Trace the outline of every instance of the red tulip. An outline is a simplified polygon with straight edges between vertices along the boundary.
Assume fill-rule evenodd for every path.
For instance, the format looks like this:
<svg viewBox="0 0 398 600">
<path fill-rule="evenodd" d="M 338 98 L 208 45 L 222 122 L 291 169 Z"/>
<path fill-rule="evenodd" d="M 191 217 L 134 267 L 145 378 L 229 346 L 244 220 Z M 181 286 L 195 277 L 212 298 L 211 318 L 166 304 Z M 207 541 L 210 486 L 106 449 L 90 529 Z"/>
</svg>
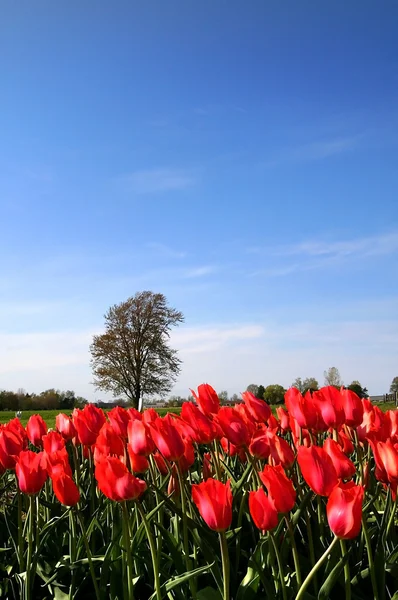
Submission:
<svg viewBox="0 0 398 600">
<path fill-rule="evenodd" d="M 278 406 L 276 409 L 277 416 L 280 421 L 280 428 L 281 428 L 283 432 L 290 431 L 289 415 L 287 411 L 282 407 Z"/>
<path fill-rule="evenodd" d="M 251 436 L 248 427 L 240 413 L 236 408 L 228 407 L 223 407 L 218 411 L 217 420 L 226 438 L 233 444 L 239 447 L 245 446 L 245 447 L 249 446 Z"/>
<path fill-rule="evenodd" d="M 232 502 L 233 500 L 230 481 L 225 484 L 215 479 L 210 478 L 199 484 L 192 484 L 192 498 L 208 527 L 218 532 L 224 531 L 230 527 L 232 520 Z"/>
<path fill-rule="evenodd" d="M 146 456 L 134 453 L 130 445 L 127 446 L 128 453 L 130 460 L 131 469 L 133 473 L 143 473 L 147 471 L 149 467 L 149 462 Z"/>
<path fill-rule="evenodd" d="M 278 513 L 271 499 L 270 499 L 262 488 L 260 490 L 249 492 L 249 508 L 250 514 L 257 528 L 265 533 L 278 525 Z"/>
<path fill-rule="evenodd" d="M 151 408 L 144 410 L 141 416 L 142 416 L 142 421 L 147 425 L 155 421 L 159 418 L 159 414 L 155 409 Z"/>
<path fill-rule="evenodd" d="M 268 419 L 268 426 L 269 430 L 275 432 L 273 433 L 277 433 L 280 429 L 280 424 L 277 418 L 276 418 L 272 413 Z"/>
<path fill-rule="evenodd" d="M 351 455 L 354 451 L 354 447 L 353 443 L 346 433 L 342 430 L 341 429 L 338 433 L 338 442 L 343 451 L 346 455 Z"/>
<path fill-rule="evenodd" d="M 213 477 L 214 473 L 212 462 L 212 457 L 210 453 L 205 453 L 203 457 L 203 480 L 205 481 L 210 478 Z"/>
<path fill-rule="evenodd" d="M 217 436 L 217 429 L 215 423 L 207 416 L 203 413 L 191 402 L 184 402 L 182 406 L 181 417 L 193 430 L 193 441 L 199 444 L 208 444 L 214 441 Z"/>
<path fill-rule="evenodd" d="M 129 422 L 127 429 L 129 444 L 133 453 L 145 456 L 149 456 L 155 449 L 155 445 L 151 436 L 149 428 L 143 421 L 133 420 Z"/>
<path fill-rule="evenodd" d="M 24 441 L 15 433 L 6 427 L 0 428 L 0 462 L 4 469 L 14 469 L 15 467 L 16 461 L 19 455 L 24 449 Z"/>
<path fill-rule="evenodd" d="M 78 409 L 74 409 L 72 417 L 77 432 L 78 438 L 80 443 L 86 446 L 91 446 L 95 444 L 98 435 L 102 427 L 106 421 L 103 411 L 92 404 L 87 404 L 82 410 Z"/>
<path fill-rule="evenodd" d="M 362 506 L 364 494 L 364 490 L 362 486 L 356 485 L 352 482 L 341 483 L 333 489 L 329 497 L 326 509 L 328 522 L 331 529 L 336 536 L 343 539 L 352 539 L 358 536 L 361 527 L 362 511 Z"/>
<path fill-rule="evenodd" d="M 97 437 L 94 450 L 94 461 L 96 462 L 103 456 L 110 456 L 108 455 L 120 456 L 124 456 L 124 445 L 122 440 L 115 432 L 111 424 L 106 422 L 102 427 Z"/>
<path fill-rule="evenodd" d="M 30 417 L 27 424 L 26 429 L 27 435 L 30 441 L 34 446 L 42 448 L 42 440 L 43 436 L 47 433 L 47 426 L 41 415 L 35 414 Z"/>
<path fill-rule="evenodd" d="M 202 384 L 198 386 L 198 391 L 197 395 L 192 389 L 191 392 L 202 413 L 207 415 L 212 414 L 217 414 L 220 407 L 220 402 L 217 394 L 215 390 L 208 384 Z"/>
<path fill-rule="evenodd" d="M 338 478 L 335 468 L 331 459 L 324 449 L 314 445 L 308 448 L 301 446 L 298 449 L 297 460 L 304 478 L 311 489 L 317 494 L 321 496 L 329 496 L 332 491 L 338 482 Z"/>
<path fill-rule="evenodd" d="M 270 440 L 268 434 L 263 430 L 258 430 L 253 436 L 249 447 L 249 451 L 252 456 L 265 460 L 269 457 L 270 453 Z"/>
<path fill-rule="evenodd" d="M 271 415 L 271 410 L 267 403 L 263 400 L 256 398 L 251 392 L 247 391 L 241 394 L 244 401 L 248 410 L 254 419 L 258 422 L 267 422 Z"/>
<path fill-rule="evenodd" d="M 362 422 L 357 428 L 357 434 L 359 441 L 363 442 L 367 439 L 372 439 L 377 433 L 377 429 L 375 425 L 375 416 L 374 407 L 370 401 L 364 398 L 363 403 L 363 417 Z"/>
<path fill-rule="evenodd" d="M 166 463 L 163 457 L 159 452 L 156 452 L 152 455 L 160 474 L 164 476 L 168 474 L 168 468 Z"/>
<path fill-rule="evenodd" d="M 351 390 L 347 389 L 342 389 L 340 392 L 342 403 L 343 410 L 345 415 L 345 424 L 352 427 L 358 427 L 362 423 L 364 408 L 362 399 L 355 393 Z"/>
<path fill-rule="evenodd" d="M 144 411 L 144 413 L 142 413 L 136 409 L 132 407 L 125 410 L 128 413 L 130 421 L 131 420 L 143 420 L 143 414 L 149 411 Z M 150 411 L 154 411 L 154 409 L 147 409 Z"/>
<path fill-rule="evenodd" d="M 127 439 L 128 424 L 131 421 L 129 413 L 123 407 L 117 406 L 107 413 L 108 418 L 116 434 L 122 438 Z"/>
<path fill-rule="evenodd" d="M 178 496 L 180 493 L 180 487 L 179 483 L 178 472 L 175 464 L 174 464 L 171 471 L 171 475 L 169 481 L 167 491 L 168 496 Z"/>
<path fill-rule="evenodd" d="M 176 427 L 173 419 L 169 413 L 165 417 L 159 418 L 150 424 L 150 429 L 153 440 L 158 449 L 165 458 L 170 461 L 175 461 L 180 459 L 183 455 L 185 451 L 185 446 L 180 434 Z"/>
<path fill-rule="evenodd" d="M 80 498 L 80 494 L 78 489 L 72 477 L 63 471 L 59 471 L 52 479 L 52 484 L 54 493 L 60 503 L 66 506 L 75 506 L 79 502 Z"/>
<path fill-rule="evenodd" d="M 68 476 L 72 477 L 72 472 L 69 461 L 68 453 L 65 447 L 59 450 L 49 453 L 45 451 L 43 459 L 43 463 L 50 477 L 53 478 L 57 473 L 62 472 L 66 473 Z"/>
<path fill-rule="evenodd" d="M 269 433 L 270 455 L 270 464 L 277 465 L 282 464 L 283 468 L 290 469 L 294 462 L 295 458 L 294 452 L 286 440 L 272 433 Z"/>
<path fill-rule="evenodd" d="M 46 435 L 44 435 L 42 439 L 44 451 L 48 453 L 56 452 L 56 451 L 60 450 L 65 447 L 65 441 L 62 435 L 56 431 L 52 431 Z"/>
<path fill-rule="evenodd" d="M 71 419 L 66 415 L 60 412 L 56 417 L 56 428 L 61 435 L 62 435 L 65 440 L 72 440 L 76 435 L 76 430 L 74 425 Z"/>
<path fill-rule="evenodd" d="M 28 445 L 28 439 L 27 434 L 25 429 L 18 418 L 13 418 L 15 419 L 10 420 L 5 427 L 6 427 L 6 429 L 12 432 L 16 435 L 23 441 L 23 445 L 24 449 L 26 449 Z"/>
<path fill-rule="evenodd" d="M 35 494 L 39 492 L 43 486 L 47 478 L 47 472 L 43 463 L 43 452 L 36 453 L 29 450 L 21 452 L 18 457 L 15 468 L 18 484 L 21 491 L 26 494 Z"/>
<path fill-rule="evenodd" d="M 267 489 L 269 497 L 278 513 L 288 513 L 294 506 L 296 498 L 296 493 L 291 480 L 288 479 L 281 465 L 273 466 L 266 465 L 263 470 L 259 475 L 261 480 Z"/>
<path fill-rule="evenodd" d="M 221 446 L 226 454 L 231 457 L 237 455 L 239 451 L 238 447 L 231 443 L 226 437 L 222 437 L 220 441 Z"/>
<path fill-rule="evenodd" d="M 146 489 L 146 483 L 140 479 L 133 476 L 119 458 L 108 456 L 101 459 L 97 464 L 95 468 L 95 476 L 97 480 L 98 486 L 102 493 L 109 498 L 114 501 L 120 502 L 128 500 L 134 500 L 140 497 Z"/>
<path fill-rule="evenodd" d="M 397 442 L 398 440 L 398 410 L 388 410 L 385 414 L 386 426 L 388 430 L 388 436 L 392 441 Z"/>
<path fill-rule="evenodd" d="M 398 483 L 398 451 L 392 443 L 390 439 L 385 442 L 377 441 L 371 443 L 376 465 L 375 475 L 377 479 L 387 484 L 392 484 L 394 489 Z"/>
<path fill-rule="evenodd" d="M 350 479 L 354 475 L 356 471 L 355 466 L 351 460 L 344 454 L 337 442 L 328 437 L 324 443 L 323 448 L 331 459 L 336 472 L 339 479 Z"/>
<path fill-rule="evenodd" d="M 337 429 L 345 422 L 345 416 L 341 394 L 334 386 L 326 386 L 313 393 L 313 398 L 316 403 L 323 420 L 327 426 L 332 428 Z"/>
<path fill-rule="evenodd" d="M 304 397 L 296 387 L 291 387 L 285 394 L 285 401 L 288 412 L 297 422 L 301 428 L 312 429 L 321 429 L 323 428 L 317 425 L 320 420 L 318 410 L 310 392 L 308 391 Z"/>
<path fill-rule="evenodd" d="M 180 458 L 179 463 L 180 467 L 183 472 L 187 472 L 194 463 L 195 461 L 195 454 L 193 446 L 190 441 L 187 440 L 183 442 L 185 447 L 183 456 Z"/>
</svg>

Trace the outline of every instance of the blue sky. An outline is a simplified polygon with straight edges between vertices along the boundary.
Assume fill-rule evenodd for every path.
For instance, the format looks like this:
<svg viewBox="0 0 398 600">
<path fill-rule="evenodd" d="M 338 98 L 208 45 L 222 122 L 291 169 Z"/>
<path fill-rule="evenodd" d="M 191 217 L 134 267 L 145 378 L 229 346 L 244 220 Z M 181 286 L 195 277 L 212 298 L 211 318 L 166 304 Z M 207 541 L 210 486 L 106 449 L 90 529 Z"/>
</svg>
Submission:
<svg viewBox="0 0 398 600">
<path fill-rule="evenodd" d="M 171 338 L 185 364 L 174 391 L 183 395 L 203 381 L 234 394 L 252 383 L 289 385 L 295 377 L 315 376 L 322 382 L 324 369 L 337 365 L 346 384 L 357 378 L 373 393 L 384 393 L 398 372 L 398 54 L 396 2 L 238 1 L 96 1 L 40 2 L 3 0 L 0 17 L 0 387 L 38 392 L 49 387 L 68 388 L 93 400 L 102 396 L 91 385 L 89 346 L 93 334 L 101 332 L 106 308 L 145 288 L 163 293 L 187 318 Z"/>
</svg>

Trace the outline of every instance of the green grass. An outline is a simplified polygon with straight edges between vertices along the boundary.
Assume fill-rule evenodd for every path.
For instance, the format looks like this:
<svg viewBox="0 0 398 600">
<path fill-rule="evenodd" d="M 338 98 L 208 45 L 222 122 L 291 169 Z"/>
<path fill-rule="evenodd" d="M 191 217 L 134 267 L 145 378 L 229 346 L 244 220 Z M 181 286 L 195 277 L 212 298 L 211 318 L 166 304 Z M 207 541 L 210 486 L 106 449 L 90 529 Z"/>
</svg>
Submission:
<svg viewBox="0 0 398 600">
<path fill-rule="evenodd" d="M 25 427 L 30 417 L 35 414 L 40 414 L 43 418 L 47 424 L 48 428 L 55 428 L 55 421 L 57 414 L 64 411 L 56 409 L 54 410 L 23 411 L 22 410 L 21 422 Z M 0 411 L 0 424 L 4 424 L 8 423 L 11 419 L 15 418 L 16 415 L 14 411 Z M 164 408 L 160 408 L 156 411 L 163 417 L 167 412 L 171 412 L 179 414 L 182 408 L 172 408 L 168 409 Z M 70 410 L 65 412 L 65 414 L 72 415 Z"/>
<path fill-rule="evenodd" d="M 21 422 L 25 427 L 31 415 L 36 414 L 40 414 L 46 422 L 49 428 L 55 428 L 55 419 L 57 414 L 63 411 L 57 410 L 42 410 L 38 411 L 22 411 Z M 15 417 L 15 411 L 0 411 L 0 424 L 5 424 Z M 158 408 L 157 411 L 162 417 L 169 412 L 177 414 L 181 413 L 181 408 Z M 393 410 L 396 408 L 394 402 L 388 402 L 386 403 L 381 403 L 377 404 L 384 413 L 388 410 Z M 275 415 L 275 408 L 273 405 L 272 410 Z M 66 411 L 66 414 L 71 414 L 71 411 Z"/>
</svg>

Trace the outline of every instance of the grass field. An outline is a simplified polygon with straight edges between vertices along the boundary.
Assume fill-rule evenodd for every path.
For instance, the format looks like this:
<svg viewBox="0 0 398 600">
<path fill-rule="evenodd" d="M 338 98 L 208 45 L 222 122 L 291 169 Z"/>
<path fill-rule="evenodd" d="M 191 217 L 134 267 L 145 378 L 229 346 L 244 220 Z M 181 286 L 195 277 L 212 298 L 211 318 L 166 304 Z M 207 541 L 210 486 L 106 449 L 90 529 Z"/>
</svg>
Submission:
<svg viewBox="0 0 398 600">
<path fill-rule="evenodd" d="M 21 420 L 22 425 L 26 426 L 29 419 L 33 414 L 40 414 L 46 422 L 49 428 L 54 428 L 56 416 L 62 411 L 57 409 L 55 410 L 24 411 L 22 411 Z M 0 424 L 4 424 L 8 422 L 16 416 L 15 411 L 0 411 Z M 160 408 L 156 410 L 162 417 L 168 412 L 179 413 L 181 409 L 177 408 L 164 409 Z M 71 411 L 65 411 L 65 414 L 71 415 Z"/>
<path fill-rule="evenodd" d="M 21 422 L 25 427 L 31 415 L 36 414 L 40 414 L 46 422 L 49 428 L 54 428 L 56 416 L 61 410 L 42 410 L 40 411 L 22 411 Z M 4 424 L 15 417 L 15 412 L 11 411 L 0 411 L 0 424 Z M 168 412 L 170 412 L 178 414 L 181 410 L 180 408 L 160 408 L 156 410 L 162 417 Z M 378 405 L 384 413 L 388 410 L 392 410 L 396 408 L 393 402 L 379 403 Z M 66 411 L 66 414 L 71 414 L 71 411 Z"/>
</svg>

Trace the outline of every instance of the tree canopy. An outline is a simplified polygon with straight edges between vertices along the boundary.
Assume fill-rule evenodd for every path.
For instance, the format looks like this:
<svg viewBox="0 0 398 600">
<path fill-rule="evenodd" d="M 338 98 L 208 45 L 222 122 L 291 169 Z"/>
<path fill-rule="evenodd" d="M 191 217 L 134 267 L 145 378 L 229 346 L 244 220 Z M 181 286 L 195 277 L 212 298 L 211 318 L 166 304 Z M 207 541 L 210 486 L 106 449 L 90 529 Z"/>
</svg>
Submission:
<svg viewBox="0 0 398 600">
<path fill-rule="evenodd" d="M 334 367 L 330 367 L 328 370 L 324 371 L 325 386 L 333 386 L 338 387 L 340 388 L 343 384 L 338 368 Z"/>
<path fill-rule="evenodd" d="M 393 393 L 398 392 L 398 376 L 397 376 L 395 377 L 394 377 L 390 386 L 390 393 Z"/>
<path fill-rule="evenodd" d="M 180 371 L 181 360 L 177 357 L 177 351 L 169 346 L 170 329 L 185 320 L 183 314 L 175 309 L 168 306 L 167 300 L 163 294 L 144 291 L 138 293 L 121 303 L 111 306 L 105 315 L 105 333 L 94 336 L 90 348 L 95 388 L 118 395 L 124 395 L 135 408 L 139 408 L 143 397 L 147 395 L 157 395 L 164 397 L 171 389 Z"/>
<path fill-rule="evenodd" d="M 283 404 L 284 400 L 284 395 L 286 391 L 281 385 L 276 384 L 274 385 L 270 385 L 265 388 L 264 395 L 264 400 L 269 404 Z"/>
</svg>

